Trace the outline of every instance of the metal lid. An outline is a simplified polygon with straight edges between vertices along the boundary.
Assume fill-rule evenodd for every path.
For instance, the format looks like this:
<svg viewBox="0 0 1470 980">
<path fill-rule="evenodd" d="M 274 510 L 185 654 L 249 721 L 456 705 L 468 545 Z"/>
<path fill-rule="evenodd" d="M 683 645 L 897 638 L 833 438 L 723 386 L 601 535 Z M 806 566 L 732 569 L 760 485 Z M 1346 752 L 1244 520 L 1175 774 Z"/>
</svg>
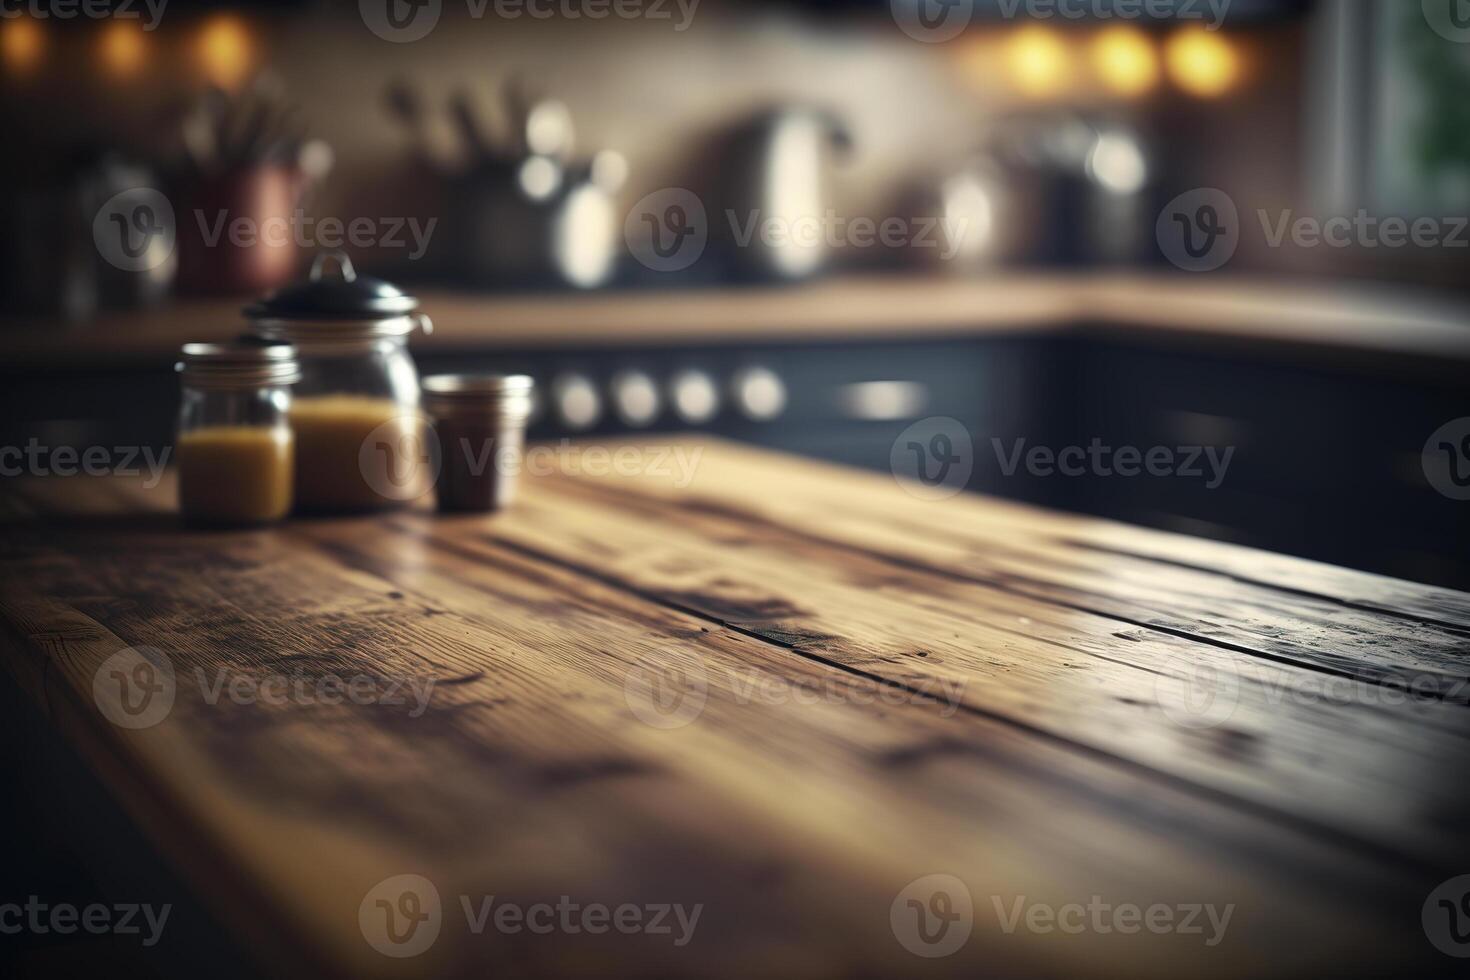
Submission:
<svg viewBox="0 0 1470 980">
<path fill-rule="evenodd" d="M 452 416 L 459 418 L 524 417 L 530 414 L 534 380 L 526 375 L 476 374 L 446 374 L 424 377 L 421 382 L 424 407 L 433 415 L 440 417 Z"/>
<path fill-rule="evenodd" d="M 226 343 L 186 343 L 181 350 L 182 359 L 174 366 L 186 384 L 199 387 L 246 388 L 288 385 L 300 380 L 296 349 L 290 344 L 264 344 L 246 341 Z"/>
<path fill-rule="evenodd" d="M 379 320 L 406 316 L 419 308 L 418 300 L 385 280 L 357 275 L 349 258 L 342 251 L 318 255 L 314 260 L 307 280 L 287 285 L 245 308 L 244 314 L 252 320 L 295 320 L 318 321 L 347 320 Z M 335 273 L 326 273 L 327 262 L 335 262 Z"/>
</svg>

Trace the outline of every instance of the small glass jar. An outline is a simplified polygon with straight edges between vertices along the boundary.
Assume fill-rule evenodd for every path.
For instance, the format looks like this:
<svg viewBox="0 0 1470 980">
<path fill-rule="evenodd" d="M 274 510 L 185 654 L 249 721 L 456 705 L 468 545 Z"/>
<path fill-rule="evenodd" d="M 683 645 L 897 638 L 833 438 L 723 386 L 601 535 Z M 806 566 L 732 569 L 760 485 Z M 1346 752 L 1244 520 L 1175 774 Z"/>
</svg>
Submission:
<svg viewBox="0 0 1470 980">
<path fill-rule="evenodd" d="M 357 275 L 346 255 L 335 253 L 316 257 L 308 281 L 283 288 L 245 311 L 256 335 L 268 341 L 287 341 L 297 348 L 302 375 L 290 413 L 296 440 L 296 510 L 311 513 L 361 512 L 406 504 L 425 496 L 432 484 L 432 469 L 417 371 L 406 343 L 417 328 L 429 334 L 433 324 L 417 310 L 418 301 L 385 281 Z"/>
<path fill-rule="evenodd" d="M 230 344 L 186 344 L 176 368 L 181 376 L 182 396 L 175 453 L 178 470 L 180 510 L 190 523 L 221 525 L 260 525 L 280 520 L 291 511 L 293 494 L 294 438 L 289 419 L 291 387 L 299 378 L 295 349 L 285 344 L 234 343 Z"/>
</svg>

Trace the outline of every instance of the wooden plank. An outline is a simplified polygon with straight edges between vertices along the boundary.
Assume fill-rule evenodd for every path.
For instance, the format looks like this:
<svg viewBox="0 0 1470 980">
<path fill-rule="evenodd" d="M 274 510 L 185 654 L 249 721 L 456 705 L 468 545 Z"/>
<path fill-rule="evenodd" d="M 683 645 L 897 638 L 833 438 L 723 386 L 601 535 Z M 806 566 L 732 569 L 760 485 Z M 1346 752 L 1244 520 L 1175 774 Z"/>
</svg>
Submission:
<svg viewBox="0 0 1470 980">
<path fill-rule="evenodd" d="M 1241 800 L 1398 856 L 1436 864 L 1467 849 L 1448 817 L 1465 806 L 1465 789 L 1440 777 L 1444 755 L 1463 750 L 1468 727 L 1464 709 L 1439 702 L 1335 704 L 1313 698 L 1312 676 L 1243 654 L 1141 629 L 1124 629 L 1106 618 L 937 576 L 894 569 L 875 560 L 707 515 L 692 517 L 676 508 L 641 514 L 626 506 L 610 521 L 607 509 L 620 501 L 586 501 L 569 492 L 550 500 L 526 501 L 514 518 L 499 522 L 479 540 L 554 561 L 822 660 L 925 692 L 946 692 L 974 711 Z M 1187 710 L 1197 687 L 1229 714 L 1219 718 Z M 448 540 L 429 528 L 434 546 L 480 554 L 475 537 Z"/>
<path fill-rule="evenodd" d="M 1044 559 L 1055 572 L 1092 570 L 1091 586 L 1125 574 L 1182 598 L 1194 591 L 1214 597 L 1230 595 L 1272 603 L 1302 600 L 1290 614 L 1307 611 L 1313 598 L 1342 614 L 1351 611 L 1386 614 L 1395 629 L 1405 620 L 1437 624 L 1461 631 L 1470 629 L 1470 594 L 1244 547 L 1088 517 L 1070 515 L 995 498 L 967 494 L 936 501 L 894 495 L 895 480 L 888 476 L 844 469 L 843 487 L 834 495 L 833 465 L 702 437 L 692 438 L 640 437 L 638 445 L 651 452 L 662 446 L 683 445 L 689 457 L 699 453 L 692 484 L 674 467 L 624 477 L 613 471 L 578 475 L 584 482 L 615 485 L 663 499 L 737 505 L 745 519 L 759 518 L 886 556 L 918 561 L 942 572 L 987 571 L 981 561 L 1027 555 Z M 1052 584 L 1066 585 L 1068 580 L 1052 574 Z"/>
</svg>

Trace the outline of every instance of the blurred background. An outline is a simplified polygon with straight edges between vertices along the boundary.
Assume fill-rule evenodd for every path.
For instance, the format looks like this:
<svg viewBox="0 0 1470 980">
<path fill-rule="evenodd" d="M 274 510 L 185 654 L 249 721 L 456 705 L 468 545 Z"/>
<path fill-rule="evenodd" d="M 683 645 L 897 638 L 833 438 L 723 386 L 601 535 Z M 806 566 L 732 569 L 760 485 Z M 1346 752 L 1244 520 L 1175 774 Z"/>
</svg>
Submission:
<svg viewBox="0 0 1470 980">
<path fill-rule="evenodd" d="M 1434 434 L 1465 415 L 1470 341 L 1470 12 L 1462 4 L 1364 0 L 850 0 L 734 3 L 729 0 L 282 0 L 256 3 L 27 1 L 6 4 L 0 22 L 1 125 L 7 135 L 0 195 L 0 368 L 4 445 L 166 445 L 173 436 L 178 344 L 239 334 L 246 301 L 300 277 L 319 253 L 346 250 L 357 269 L 416 292 L 439 329 L 413 344 L 421 370 L 527 370 L 541 389 L 533 437 L 693 429 L 886 470 L 898 437 L 923 419 L 955 418 L 973 440 L 969 489 L 1466 588 L 1465 503 L 1435 486 L 1470 471 L 1470 446 Z M 1008 472 L 991 441 L 1232 450 L 1224 480 Z"/>
</svg>

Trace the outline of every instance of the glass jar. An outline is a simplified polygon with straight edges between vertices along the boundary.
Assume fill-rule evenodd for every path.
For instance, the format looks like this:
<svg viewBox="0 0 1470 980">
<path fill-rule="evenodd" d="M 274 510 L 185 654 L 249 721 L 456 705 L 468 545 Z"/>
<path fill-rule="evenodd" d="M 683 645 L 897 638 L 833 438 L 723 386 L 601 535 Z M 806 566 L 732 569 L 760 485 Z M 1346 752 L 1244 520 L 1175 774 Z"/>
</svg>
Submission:
<svg viewBox="0 0 1470 980">
<path fill-rule="evenodd" d="M 298 351 L 301 373 L 290 415 L 296 443 L 296 510 L 311 513 L 361 512 L 411 503 L 431 490 L 435 460 L 431 460 L 416 368 L 407 348 L 408 337 L 418 328 L 429 334 L 432 322 L 417 310 L 417 300 L 385 281 L 357 275 L 346 255 L 334 253 L 316 257 L 308 281 L 283 288 L 245 311 L 256 335 L 266 340 L 290 342 Z"/>
<path fill-rule="evenodd" d="M 193 523 L 224 525 L 266 524 L 283 518 L 292 508 L 294 438 L 289 419 L 291 387 L 299 378 L 295 351 L 289 344 L 186 344 L 176 368 L 181 376 L 182 396 L 175 453 L 178 470 L 180 508 L 185 519 Z"/>
</svg>

